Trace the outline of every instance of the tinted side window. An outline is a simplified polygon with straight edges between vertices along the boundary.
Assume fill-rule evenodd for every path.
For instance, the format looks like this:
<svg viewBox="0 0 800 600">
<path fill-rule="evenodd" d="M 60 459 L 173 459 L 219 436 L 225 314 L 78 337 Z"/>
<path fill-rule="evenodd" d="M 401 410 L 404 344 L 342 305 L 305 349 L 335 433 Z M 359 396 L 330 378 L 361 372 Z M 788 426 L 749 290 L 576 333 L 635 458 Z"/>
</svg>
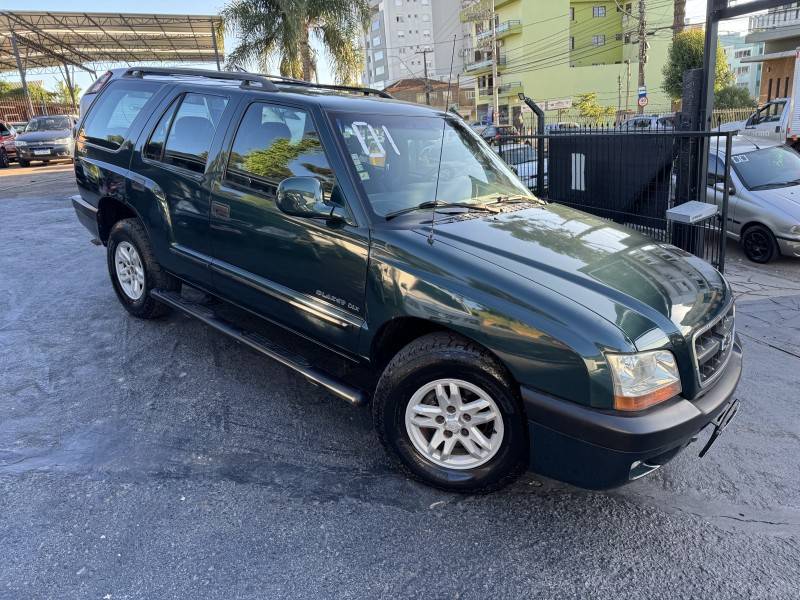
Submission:
<svg viewBox="0 0 800 600">
<path fill-rule="evenodd" d="M 180 99 L 178 96 L 170 105 L 154 129 L 144 149 L 144 157 L 154 160 L 162 160 L 164 145 L 166 138 Z"/>
<path fill-rule="evenodd" d="M 208 153 L 216 127 L 229 100 L 225 97 L 201 94 L 189 93 L 184 96 L 169 129 L 163 154 L 163 162 L 201 173 L 205 170 Z"/>
<path fill-rule="evenodd" d="M 158 89 L 159 85 L 117 83 L 105 91 L 95 102 L 83 125 L 80 136 L 94 143 L 113 149 L 120 147 L 127 137 L 133 122 L 154 94 Z"/>
<path fill-rule="evenodd" d="M 8 135 L 11 133 L 10 132 L 4 125 L 0 124 L 0 135 Z"/>
<path fill-rule="evenodd" d="M 317 131 L 309 114 L 305 110 L 255 102 L 249 106 L 238 128 L 233 144 L 225 178 L 230 182 L 273 196 L 279 183 L 289 176 L 312 176 L 320 180 L 325 194 L 330 194 L 334 184 L 334 176 L 324 152 Z"/>
<path fill-rule="evenodd" d="M 708 163 L 708 169 L 707 184 L 712 186 L 716 183 L 724 180 L 724 165 L 715 154 L 709 154 Z"/>
</svg>

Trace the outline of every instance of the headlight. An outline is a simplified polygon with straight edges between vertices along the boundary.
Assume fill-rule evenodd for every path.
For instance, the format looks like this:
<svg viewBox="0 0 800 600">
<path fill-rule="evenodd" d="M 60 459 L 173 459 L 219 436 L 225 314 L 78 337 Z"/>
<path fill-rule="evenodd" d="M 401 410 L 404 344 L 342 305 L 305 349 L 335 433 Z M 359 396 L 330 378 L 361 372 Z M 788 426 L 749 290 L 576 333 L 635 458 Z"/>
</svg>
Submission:
<svg viewBox="0 0 800 600">
<path fill-rule="evenodd" d="M 53 144 L 60 145 L 68 145 L 72 143 L 72 138 L 70 137 L 64 137 L 66 138 L 61 138 L 53 140 Z"/>
<path fill-rule="evenodd" d="M 25 141 L 19 140 L 20 141 L 15 141 L 15 146 L 18 147 L 25 147 L 29 144 Z"/>
<path fill-rule="evenodd" d="M 647 408 L 673 397 L 681 392 L 681 383 L 674 355 L 669 350 L 658 350 L 631 354 L 606 354 L 612 376 L 614 387 L 614 408 L 618 410 L 635 411 Z"/>
<path fill-rule="evenodd" d="M 800 235 L 800 225 L 796 225 L 792 227 L 791 227 L 789 231 L 790 235 Z"/>
</svg>

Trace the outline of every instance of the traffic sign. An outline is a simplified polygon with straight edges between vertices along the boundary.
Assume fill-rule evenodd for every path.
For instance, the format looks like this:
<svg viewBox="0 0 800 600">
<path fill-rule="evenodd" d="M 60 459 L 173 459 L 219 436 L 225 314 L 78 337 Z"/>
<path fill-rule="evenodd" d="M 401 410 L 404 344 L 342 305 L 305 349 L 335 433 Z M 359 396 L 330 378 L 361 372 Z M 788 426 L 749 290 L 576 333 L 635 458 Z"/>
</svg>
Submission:
<svg viewBox="0 0 800 600">
<path fill-rule="evenodd" d="M 647 96 L 643 96 L 638 99 L 637 104 L 638 102 L 638 106 L 643 107 L 647 106 L 649 101 L 648 100 Z"/>
</svg>

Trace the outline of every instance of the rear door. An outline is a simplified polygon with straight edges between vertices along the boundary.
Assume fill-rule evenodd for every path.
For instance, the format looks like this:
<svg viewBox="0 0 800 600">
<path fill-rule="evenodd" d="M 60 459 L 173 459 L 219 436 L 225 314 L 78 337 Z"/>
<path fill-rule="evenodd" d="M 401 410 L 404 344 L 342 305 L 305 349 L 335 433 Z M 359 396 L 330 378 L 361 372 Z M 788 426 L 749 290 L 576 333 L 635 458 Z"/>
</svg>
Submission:
<svg viewBox="0 0 800 600">
<path fill-rule="evenodd" d="M 161 228 L 151 236 L 167 241 L 166 253 L 162 260 L 167 268 L 180 276 L 206 287 L 210 286 L 210 266 L 211 246 L 209 231 L 210 203 L 209 177 L 206 172 L 209 155 L 217 135 L 229 118 L 230 94 L 216 90 L 210 91 L 186 91 L 171 98 L 158 112 L 158 118 L 151 121 L 131 164 L 132 189 L 141 199 L 141 204 L 161 213 L 161 219 L 154 221 Z"/>
</svg>

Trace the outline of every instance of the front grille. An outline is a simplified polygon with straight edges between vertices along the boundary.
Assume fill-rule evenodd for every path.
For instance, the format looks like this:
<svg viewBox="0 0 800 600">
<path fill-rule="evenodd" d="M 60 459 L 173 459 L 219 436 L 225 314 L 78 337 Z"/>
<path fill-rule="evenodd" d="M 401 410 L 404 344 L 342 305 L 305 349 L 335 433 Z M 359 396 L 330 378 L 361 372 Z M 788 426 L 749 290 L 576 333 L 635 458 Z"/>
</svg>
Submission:
<svg viewBox="0 0 800 600">
<path fill-rule="evenodd" d="M 734 323 L 735 309 L 732 304 L 727 311 L 713 322 L 695 334 L 693 348 L 698 378 L 701 386 L 709 385 L 722 371 L 732 353 L 735 329 Z"/>
</svg>

